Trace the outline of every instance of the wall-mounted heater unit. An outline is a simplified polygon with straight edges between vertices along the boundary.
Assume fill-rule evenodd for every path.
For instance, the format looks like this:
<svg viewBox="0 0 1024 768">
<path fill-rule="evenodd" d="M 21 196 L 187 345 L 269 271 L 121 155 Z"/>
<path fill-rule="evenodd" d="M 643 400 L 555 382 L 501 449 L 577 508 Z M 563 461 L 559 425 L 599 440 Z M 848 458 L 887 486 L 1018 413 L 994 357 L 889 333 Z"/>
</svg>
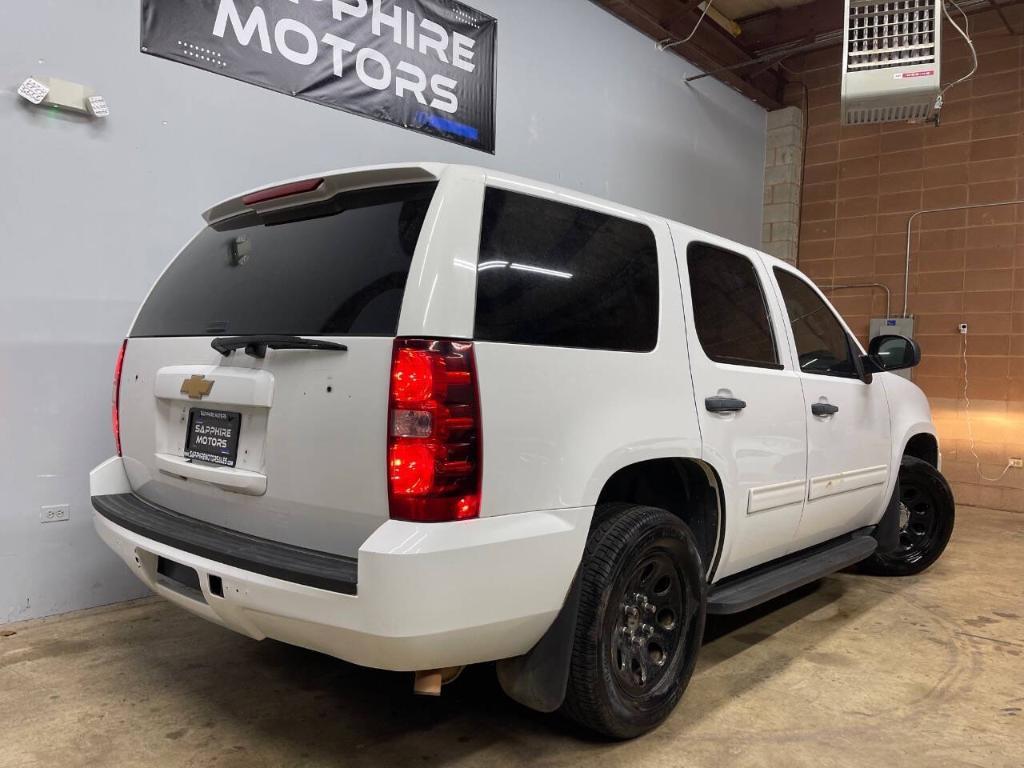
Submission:
<svg viewBox="0 0 1024 768">
<path fill-rule="evenodd" d="M 929 119 L 934 116 L 935 103 L 940 91 L 940 43 L 943 0 L 891 0 L 887 2 L 870 2 L 866 0 L 845 0 L 844 54 L 842 88 L 842 123 L 848 125 Z"/>
</svg>

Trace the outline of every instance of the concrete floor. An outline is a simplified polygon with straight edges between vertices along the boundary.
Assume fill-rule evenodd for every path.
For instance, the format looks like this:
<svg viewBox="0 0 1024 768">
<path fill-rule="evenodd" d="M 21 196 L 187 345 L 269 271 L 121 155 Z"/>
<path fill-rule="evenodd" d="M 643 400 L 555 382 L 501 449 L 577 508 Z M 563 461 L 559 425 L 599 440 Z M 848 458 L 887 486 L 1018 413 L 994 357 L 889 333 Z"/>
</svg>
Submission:
<svg viewBox="0 0 1024 768">
<path fill-rule="evenodd" d="M 490 665 L 471 668 L 437 700 L 412 697 L 411 676 L 366 670 L 272 641 L 252 642 L 153 599 L 51 619 L 0 627 L 0 662 L 0 766 L 392 766 L 691 766 L 944 766 L 1023 766 L 1024 754 L 1024 515 L 961 507 L 955 536 L 944 558 L 924 576 L 899 581 L 841 574 L 742 617 L 711 623 L 697 671 L 682 704 L 659 730 L 631 744 L 604 744 L 559 720 L 526 711 L 502 697 Z"/>
</svg>

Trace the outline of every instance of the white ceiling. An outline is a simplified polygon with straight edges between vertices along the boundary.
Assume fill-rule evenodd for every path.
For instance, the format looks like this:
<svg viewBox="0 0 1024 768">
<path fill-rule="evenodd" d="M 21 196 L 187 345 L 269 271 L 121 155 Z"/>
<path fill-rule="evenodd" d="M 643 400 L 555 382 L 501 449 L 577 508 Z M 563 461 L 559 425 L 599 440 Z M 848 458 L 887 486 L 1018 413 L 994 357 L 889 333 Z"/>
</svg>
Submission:
<svg viewBox="0 0 1024 768">
<path fill-rule="evenodd" d="M 811 1 L 809 0 L 713 0 L 713 7 L 732 19 L 740 19 L 777 8 L 787 8 L 801 5 Z"/>
</svg>

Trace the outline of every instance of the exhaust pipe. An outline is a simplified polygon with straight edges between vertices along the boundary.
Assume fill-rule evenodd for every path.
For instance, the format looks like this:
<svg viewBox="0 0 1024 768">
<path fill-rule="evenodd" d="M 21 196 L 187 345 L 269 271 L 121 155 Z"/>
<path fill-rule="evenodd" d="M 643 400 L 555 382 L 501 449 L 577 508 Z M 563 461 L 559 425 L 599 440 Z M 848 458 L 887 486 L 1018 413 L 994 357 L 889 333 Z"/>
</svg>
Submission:
<svg viewBox="0 0 1024 768">
<path fill-rule="evenodd" d="M 439 669 L 416 671 L 414 675 L 414 693 L 418 695 L 435 696 L 440 696 L 442 685 L 450 683 L 457 679 L 465 667 L 458 666 Z"/>
</svg>

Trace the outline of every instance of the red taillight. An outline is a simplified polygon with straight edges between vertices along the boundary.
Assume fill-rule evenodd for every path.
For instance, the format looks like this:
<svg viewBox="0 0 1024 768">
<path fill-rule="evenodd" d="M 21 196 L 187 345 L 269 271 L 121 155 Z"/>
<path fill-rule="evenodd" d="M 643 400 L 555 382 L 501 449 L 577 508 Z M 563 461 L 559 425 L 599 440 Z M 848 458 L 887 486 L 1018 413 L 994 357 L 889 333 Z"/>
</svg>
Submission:
<svg viewBox="0 0 1024 768">
<path fill-rule="evenodd" d="M 113 379 L 112 402 L 111 410 L 112 428 L 117 455 L 121 457 L 122 453 L 119 424 L 119 406 L 120 384 L 125 353 L 128 341 L 126 338 L 121 345 L 116 359 Z"/>
<path fill-rule="evenodd" d="M 392 360 L 389 408 L 388 468 L 390 515 L 393 519 L 422 522 L 440 522 L 473 518 L 479 515 L 481 464 L 481 438 L 478 393 L 472 342 L 458 341 L 396 338 Z"/>
<path fill-rule="evenodd" d="M 242 198 L 242 203 L 247 206 L 294 195 L 314 191 L 324 182 L 323 178 L 300 181 L 270 188 L 249 194 Z"/>
<path fill-rule="evenodd" d="M 438 392 L 445 379 L 445 362 L 443 357 L 431 351 L 396 347 L 392 367 L 391 394 L 393 402 L 403 405 L 412 405 L 433 402 L 440 393 L 443 398 L 443 392 Z"/>
</svg>

